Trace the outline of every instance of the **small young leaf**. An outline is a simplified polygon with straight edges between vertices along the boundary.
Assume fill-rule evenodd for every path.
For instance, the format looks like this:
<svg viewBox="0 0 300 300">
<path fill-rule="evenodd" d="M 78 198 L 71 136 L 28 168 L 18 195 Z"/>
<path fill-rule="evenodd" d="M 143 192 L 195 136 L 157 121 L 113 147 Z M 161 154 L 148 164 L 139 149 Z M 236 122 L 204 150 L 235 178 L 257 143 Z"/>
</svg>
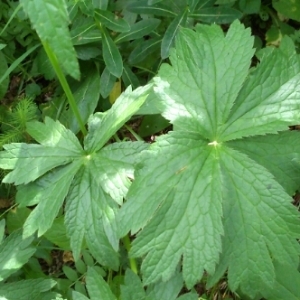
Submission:
<svg viewBox="0 0 300 300">
<path fill-rule="evenodd" d="M 94 266 L 95 262 L 93 258 L 90 254 L 88 250 L 84 250 L 82 251 L 83 259 L 86 265 L 90 267 L 93 266 Z"/>
<path fill-rule="evenodd" d="M 97 9 L 95 9 L 94 12 L 94 16 L 97 21 L 111 30 L 117 32 L 127 32 L 130 30 L 130 26 L 129 25 L 124 19 L 120 18 L 116 18 L 116 15 L 109 11 Z"/>
<path fill-rule="evenodd" d="M 143 285 L 139 276 L 129 269 L 127 269 L 125 275 L 125 280 L 124 285 L 121 285 L 121 296 L 122 300 L 141 299 L 145 299 L 146 297 L 146 293 L 143 287 Z M 167 298 L 169 299 L 167 300 L 173 300 L 171 299 Z M 162 299 L 164 298 L 159 298 Z"/>
<path fill-rule="evenodd" d="M 83 294 L 76 291 L 72 291 L 72 294 L 73 300 L 89 300 L 89 298 L 88 298 L 84 295 Z"/>
<path fill-rule="evenodd" d="M 79 259 L 75 261 L 75 266 L 77 271 L 81 274 L 82 274 L 86 273 L 87 269 L 87 267 L 85 263 L 84 264 L 83 260 Z"/>
<path fill-rule="evenodd" d="M 73 269 L 66 265 L 65 264 L 62 268 L 63 271 L 66 277 L 70 280 L 74 282 L 78 280 L 78 276 L 77 272 Z"/>
<path fill-rule="evenodd" d="M 75 290 L 86 296 L 87 296 L 87 291 L 86 293 L 85 285 L 84 283 L 80 281 L 76 281 L 75 284 Z"/>
<path fill-rule="evenodd" d="M 91 299 L 115 300 L 117 300 L 117 299 L 111 291 L 109 286 L 99 274 L 93 269 L 95 268 L 88 268 L 87 277 L 86 276 L 87 288 L 88 292 Z"/>
<path fill-rule="evenodd" d="M 121 55 L 118 49 L 104 27 L 102 27 L 102 48 L 104 61 L 108 69 L 112 74 L 118 78 L 121 77 L 123 70 L 123 63 Z"/>
</svg>

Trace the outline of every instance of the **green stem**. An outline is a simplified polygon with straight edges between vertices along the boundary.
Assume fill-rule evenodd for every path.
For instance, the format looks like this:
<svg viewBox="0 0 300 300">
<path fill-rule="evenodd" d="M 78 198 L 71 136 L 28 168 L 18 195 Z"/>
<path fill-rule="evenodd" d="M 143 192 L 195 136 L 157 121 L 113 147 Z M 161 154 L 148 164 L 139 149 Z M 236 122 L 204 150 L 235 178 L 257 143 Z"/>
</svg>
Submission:
<svg viewBox="0 0 300 300">
<path fill-rule="evenodd" d="M 131 127 L 125 124 L 126 125 L 124 125 L 127 130 L 132 134 L 137 141 L 144 141 Z"/>
<path fill-rule="evenodd" d="M 130 240 L 129 235 L 126 235 L 122 240 L 125 247 L 127 251 L 128 254 L 131 248 L 131 244 Z M 131 270 L 136 274 L 138 274 L 138 271 L 136 261 L 134 258 L 129 258 L 130 266 Z"/>
<path fill-rule="evenodd" d="M 47 42 L 43 41 L 42 44 L 53 67 L 59 80 L 66 95 L 70 106 L 79 124 L 81 130 L 84 136 L 88 133 L 86 129 L 83 121 L 80 115 L 77 105 L 70 88 L 68 83 L 66 79 L 60 66 L 56 56 L 49 46 Z"/>
</svg>

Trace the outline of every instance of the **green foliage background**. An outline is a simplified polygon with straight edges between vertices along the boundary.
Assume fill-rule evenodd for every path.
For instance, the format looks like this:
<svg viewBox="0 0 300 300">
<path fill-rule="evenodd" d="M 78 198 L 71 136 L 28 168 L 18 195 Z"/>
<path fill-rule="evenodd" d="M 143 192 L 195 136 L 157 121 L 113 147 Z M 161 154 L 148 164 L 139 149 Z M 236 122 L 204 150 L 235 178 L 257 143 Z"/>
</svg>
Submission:
<svg viewBox="0 0 300 300">
<path fill-rule="evenodd" d="M 295 194 L 299 189 L 300 177 L 298 131 L 300 112 L 299 4 L 295 1 L 197 0 L 88 1 L 58 0 L 1 1 L 0 42 L 0 131 L 2 182 L 0 190 L 0 296 L 5 299 L 114 299 L 181 300 L 226 298 L 239 299 L 299 299 L 299 203 Z"/>
</svg>

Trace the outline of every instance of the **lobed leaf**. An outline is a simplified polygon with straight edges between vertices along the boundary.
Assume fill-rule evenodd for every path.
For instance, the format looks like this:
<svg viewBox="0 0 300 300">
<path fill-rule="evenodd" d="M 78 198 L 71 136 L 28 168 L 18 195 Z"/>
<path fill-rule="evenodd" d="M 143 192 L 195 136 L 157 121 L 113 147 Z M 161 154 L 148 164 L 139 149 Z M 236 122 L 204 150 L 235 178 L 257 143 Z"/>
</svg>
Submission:
<svg viewBox="0 0 300 300">
<path fill-rule="evenodd" d="M 105 265 L 107 265 L 114 269 L 118 268 L 118 259 L 117 254 L 110 243 L 110 239 L 114 245 L 116 248 L 116 241 L 112 235 L 109 239 L 105 234 L 105 231 L 103 217 L 106 211 L 113 210 L 115 206 L 110 196 L 104 193 L 99 183 L 97 170 L 95 168 L 93 160 L 86 162 L 90 165 L 87 167 L 82 167 L 75 177 L 66 200 L 66 205 L 65 222 L 67 231 L 75 259 L 78 259 L 80 254 L 84 237 L 86 238 L 87 245 L 98 261 Z M 112 219 L 110 226 L 116 226 Z"/>
<path fill-rule="evenodd" d="M 238 22 L 234 22 L 229 29 L 225 37 L 220 27 L 216 25 L 209 26 L 201 25 L 196 27 L 196 32 L 189 29 L 181 29 L 180 33 L 177 39 L 176 49 L 171 54 L 170 59 L 173 66 L 163 65 L 159 72 L 159 77 L 155 78 L 155 84 L 154 89 L 158 96 L 162 100 L 162 104 L 164 110 L 163 115 L 179 128 L 183 130 L 199 132 L 204 137 L 212 141 L 216 140 L 219 136 L 219 129 L 220 125 L 226 122 L 232 106 L 247 75 L 251 60 L 254 51 L 251 47 L 253 43 L 253 39 L 250 35 L 250 31 Z"/>
<path fill-rule="evenodd" d="M 180 30 L 176 43 L 176 49 L 170 54 L 171 65 L 163 65 L 154 81 L 154 87 L 163 115 L 173 123 L 175 131 L 158 138 L 156 143 L 142 153 L 141 162 L 135 173 L 135 179 L 126 197 L 127 201 L 121 209 L 119 230 L 121 237 L 129 231 L 137 235 L 132 245 L 131 255 L 144 257 L 141 269 L 144 276 L 144 284 L 148 285 L 160 279 L 166 282 L 172 275 L 182 257 L 183 278 L 189 289 L 202 277 L 204 269 L 209 276 L 209 286 L 215 284 L 227 270 L 230 290 L 244 293 L 251 298 L 259 298 L 276 287 L 278 275 L 276 261 L 283 262 L 288 266 L 297 266 L 299 261 L 299 215 L 284 187 L 290 194 L 296 186 L 299 165 L 295 165 L 289 175 L 288 170 L 299 157 L 297 147 L 293 148 L 296 133 L 283 133 L 252 138 L 248 136 L 270 133 L 276 133 L 299 120 L 299 99 L 298 95 L 299 59 L 288 39 L 283 40 L 282 47 L 266 52 L 259 65 L 249 74 L 251 58 L 254 52 L 252 48 L 253 41 L 248 30 L 238 22 L 233 22 L 225 36 L 220 27 L 200 25 L 193 31 L 189 29 Z M 270 160 L 270 154 L 279 158 Z M 274 61 L 279 64 L 274 68 Z M 239 140 L 231 140 L 246 137 Z"/>
<path fill-rule="evenodd" d="M 137 236 L 132 248 L 132 256 L 142 256 L 148 253 L 142 265 L 142 271 L 145 277 L 144 283 L 148 284 L 161 278 L 166 281 L 173 274 L 182 254 L 183 258 L 183 274 L 189 288 L 202 276 L 204 269 L 213 274 L 221 249 L 221 236 L 223 232 L 221 218 L 222 214 L 221 195 L 219 184 L 221 174 L 217 158 L 218 154 L 216 150 L 201 139 L 199 135 L 179 132 L 174 132 L 169 135 L 158 139 L 156 144 L 150 147 L 150 150 L 145 152 L 143 168 L 137 172 L 136 177 L 127 196 L 128 200 L 121 209 L 121 236 L 131 229 L 132 233 L 136 233 L 140 228 L 144 228 Z"/>
</svg>

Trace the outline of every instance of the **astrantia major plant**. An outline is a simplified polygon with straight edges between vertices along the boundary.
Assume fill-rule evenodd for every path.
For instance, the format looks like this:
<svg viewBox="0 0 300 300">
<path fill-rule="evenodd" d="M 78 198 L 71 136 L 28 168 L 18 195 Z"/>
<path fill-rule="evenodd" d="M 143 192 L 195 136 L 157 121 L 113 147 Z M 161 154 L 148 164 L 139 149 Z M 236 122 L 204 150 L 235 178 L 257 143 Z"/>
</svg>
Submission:
<svg viewBox="0 0 300 300">
<path fill-rule="evenodd" d="M 284 38 L 279 49 L 273 49 L 265 53 L 257 67 L 249 70 L 254 53 L 253 40 L 248 30 L 236 20 L 225 35 L 219 26 L 197 25 L 195 31 L 182 28 L 170 57 L 171 65 L 163 64 L 155 81 L 154 89 L 165 117 L 173 124 L 174 130 L 161 137 L 143 153 L 142 159 L 120 214 L 121 228 L 120 236 L 125 235 L 130 229 L 132 234 L 138 233 L 131 251 L 133 257 L 144 257 L 141 269 L 146 285 L 161 279 L 166 280 L 172 275 L 182 258 L 183 277 L 189 289 L 202 278 L 205 271 L 208 276 L 208 286 L 213 286 L 227 270 L 230 289 L 254 298 L 264 297 L 274 299 L 286 290 L 291 299 L 297 299 L 299 292 L 293 283 L 287 281 L 284 274 L 293 274 L 295 282 L 299 282 L 298 266 L 299 262 L 299 216 L 290 196 L 299 186 L 300 169 L 294 164 L 299 155 L 295 147 L 299 134 L 288 130 L 289 125 L 299 124 L 300 118 L 300 60 L 290 40 Z"/>
</svg>

